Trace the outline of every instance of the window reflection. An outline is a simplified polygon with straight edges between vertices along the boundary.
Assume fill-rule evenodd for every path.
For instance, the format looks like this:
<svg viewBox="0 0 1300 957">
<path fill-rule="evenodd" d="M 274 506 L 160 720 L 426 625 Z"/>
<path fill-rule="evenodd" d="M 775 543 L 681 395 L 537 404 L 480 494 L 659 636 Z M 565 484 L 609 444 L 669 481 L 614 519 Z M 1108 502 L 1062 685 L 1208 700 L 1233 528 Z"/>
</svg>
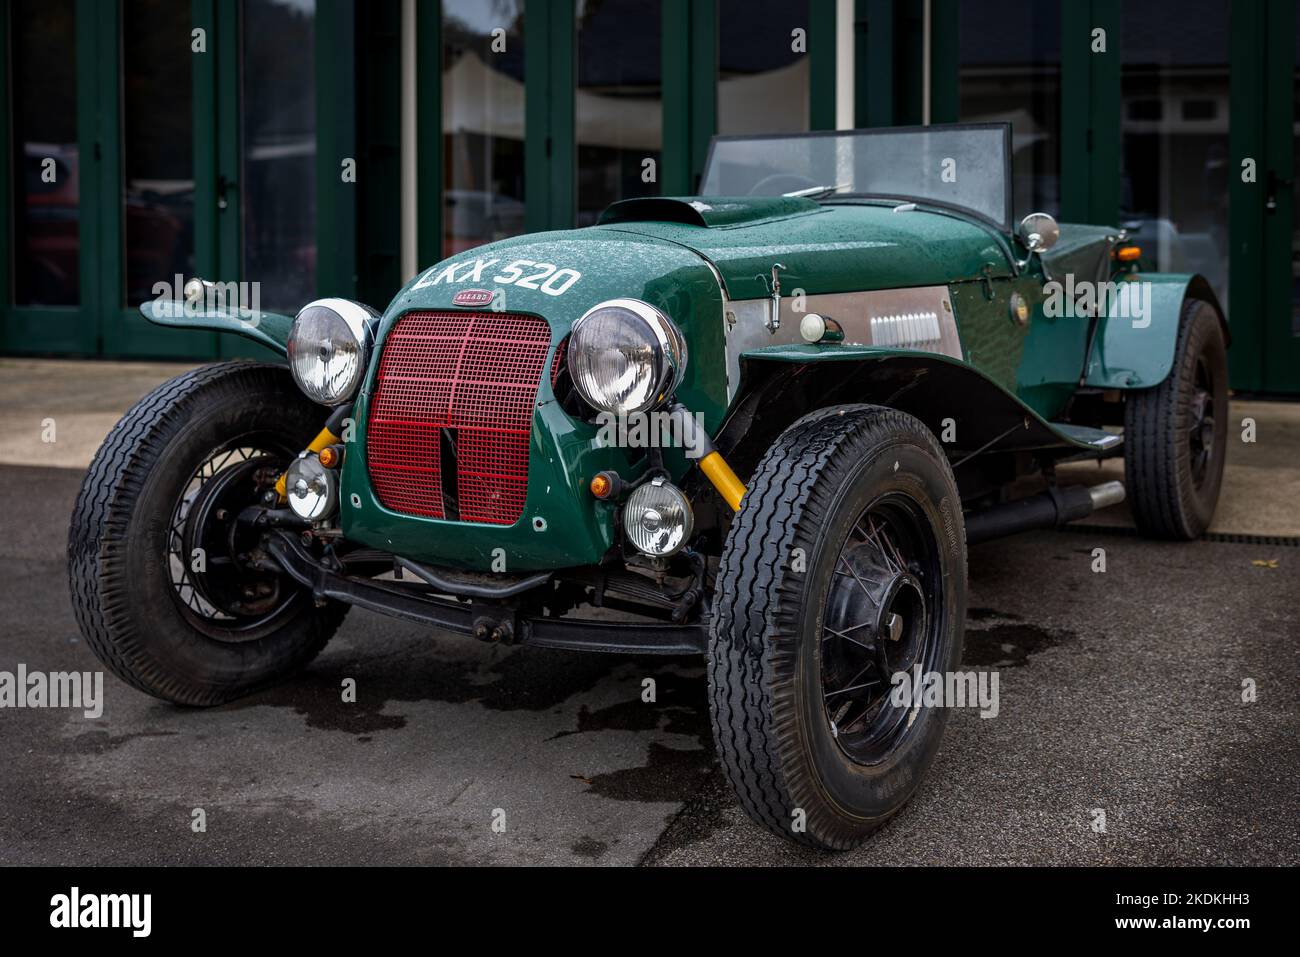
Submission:
<svg viewBox="0 0 1300 957">
<path fill-rule="evenodd" d="M 525 121 L 523 0 L 443 0 L 443 64 L 444 234 L 444 257 L 490 241 L 524 232 L 524 135 Z"/>
<path fill-rule="evenodd" d="M 243 280 L 261 282 L 260 299 L 262 308 L 295 310 L 316 295 L 316 240 L 315 165 L 316 161 L 314 29 L 315 0 L 244 0 L 242 23 L 242 173 L 238 196 L 241 201 L 243 238 Z"/>
<path fill-rule="evenodd" d="M 800 132 L 809 130 L 809 103 L 810 97 L 808 55 L 795 50 L 794 30 L 802 30 L 805 52 L 808 23 L 808 0 L 720 0 L 719 9 L 718 134 Z"/>
<path fill-rule="evenodd" d="M 174 275 L 192 276 L 193 264 L 192 63 L 190 49 L 191 15 L 187 6 L 163 0 L 126 0 L 122 9 L 123 74 L 124 174 L 123 218 L 125 238 L 125 293 L 128 306 L 154 298 L 152 288 L 156 282 L 172 283 Z"/>
<path fill-rule="evenodd" d="M 662 140 L 661 57 L 661 4 L 644 0 L 579 0 L 577 8 L 578 86 L 576 95 L 577 179 L 577 226 L 592 225 L 602 210 L 616 200 L 632 196 L 659 195 L 657 182 Z"/>
<path fill-rule="evenodd" d="M 9 6 L 10 19 L 12 168 L 14 172 L 12 190 L 14 214 L 13 286 L 15 305 L 76 305 L 80 299 L 79 272 L 79 162 L 77 122 L 74 0 L 14 0 Z"/>
<path fill-rule="evenodd" d="M 1012 123 L 1013 212 L 1017 218 L 1035 210 L 1060 215 L 1060 4 L 1047 0 L 966 0 L 959 5 L 960 24 L 959 117 L 962 122 L 1008 122 Z"/>
<path fill-rule="evenodd" d="M 1160 271 L 1199 272 L 1209 280 L 1224 307 L 1228 309 L 1228 214 L 1229 4 L 1224 0 L 1163 0 L 1124 7 L 1122 55 L 1122 209 L 1125 222 Z M 1180 25 L 1176 32 L 1169 31 L 1171 21 Z"/>
</svg>

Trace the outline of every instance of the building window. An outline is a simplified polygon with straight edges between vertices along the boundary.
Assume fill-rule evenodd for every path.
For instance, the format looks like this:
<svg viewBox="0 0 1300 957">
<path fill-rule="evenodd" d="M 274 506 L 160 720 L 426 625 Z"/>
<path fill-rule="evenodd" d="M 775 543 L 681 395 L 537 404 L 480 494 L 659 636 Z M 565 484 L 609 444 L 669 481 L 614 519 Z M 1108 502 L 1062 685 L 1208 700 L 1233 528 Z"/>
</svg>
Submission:
<svg viewBox="0 0 1300 957">
<path fill-rule="evenodd" d="M 80 300 L 80 161 L 77 136 L 76 53 L 74 0 L 16 0 L 9 6 L 11 38 L 11 129 L 13 181 L 12 192 L 15 214 L 13 258 L 14 302 L 18 305 L 77 305 Z"/>
<path fill-rule="evenodd" d="M 475 246 L 524 232 L 524 147 L 525 117 L 523 0 L 502 0 L 487 5 L 479 0 L 443 0 L 442 121 L 444 160 L 443 256 L 448 257 Z"/>
<path fill-rule="evenodd" d="M 123 228 L 125 237 L 124 290 L 126 305 L 135 305 L 155 297 L 153 286 L 160 282 L 171 284 L 175 275 L 193 276 L 194 180 L 193 176 L 191 14 L 187 6 L 162 0 L 125 0 L 122 9 L 123 83 Z"/>
<path fill-rule="evenodd" d="M 1225 0 L 1157 0 L 1124 6 L 1123 15 L 1121 94 L 1122 171 L 1121 190 L 1122 219 L 1160 272 L 1199 272 L 1209 280 L 1226 311 L 1228 304 L 1228 217 L 1229 3 Z M 1179 30 L 1170 32 L 1170 23 L 1179 23 Z"/>
<path fill-rule="evenodd" d="M 242 171 L 240 189 L 243 238 L 243 279 L 260 283 L 260 304 L 263 308 L 295 310 L 316 294 L 316 127 L 314 40 L 315 0 L 244 0 L 242 23 Z"/>
<path fill-rule="evenodd" d="M 808 0 L 719 0 L 719 64 L 717 132 L 723 134 L 800 132 L 809 130 L 810 81 L 807 48 Z"/>
<path fill-rule="evenodd" d="M 1016 218 L 1037 210 L 1059 216 L 1060 200 L 1060 97 L 1061 7 L 1050 0 L 964 0 L 959 6 L 959 117 L 962 122 L 1011 122 L 1012 128 L 1013 212 Z"/>
<path fill-rule="evenodd" d="M 577 226 L 591 225 L 608 204 L 629 196 L 658 195 L 658 172 L 662 143 L 661 44 L 661 3 L 642 0 L 578 0 L 576 11 L 578 74 L 575 109 L 577 156 Z"/>
</svg>

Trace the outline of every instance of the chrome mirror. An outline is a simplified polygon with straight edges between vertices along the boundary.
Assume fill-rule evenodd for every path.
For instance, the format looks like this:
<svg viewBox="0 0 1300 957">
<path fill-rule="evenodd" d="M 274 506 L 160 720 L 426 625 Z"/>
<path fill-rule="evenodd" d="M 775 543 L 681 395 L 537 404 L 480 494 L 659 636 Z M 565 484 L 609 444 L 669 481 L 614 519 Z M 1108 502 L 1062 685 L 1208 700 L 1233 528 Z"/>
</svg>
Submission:
<svg viewBox="0 0 1300 957">
<path fill-rule="evenodd" d="M 1050 215 L 1039 211 L 1025 216 L 1018 227 L 1018 236 L 1027 250 L 1032 253 L 1046 251 L 1055 245 L 1059 239 L 1060 233 L 1058 222 Z"/>
</svg>

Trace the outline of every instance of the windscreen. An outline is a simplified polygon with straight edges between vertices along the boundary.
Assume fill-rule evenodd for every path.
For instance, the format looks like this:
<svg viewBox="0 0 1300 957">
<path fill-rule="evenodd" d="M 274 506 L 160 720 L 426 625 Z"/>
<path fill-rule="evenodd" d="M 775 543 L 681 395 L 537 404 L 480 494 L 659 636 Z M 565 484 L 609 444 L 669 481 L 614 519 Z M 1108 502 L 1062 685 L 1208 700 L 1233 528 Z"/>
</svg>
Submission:
<svg viewBox="0 0 1300 957">
<path fill-rule="evenodd" d="M 757 196 L 804 195 L 814 198 L 854 195 L 936 202 L 967 210 L 1009 230 L 1011 217 L 1008 178 L 1009 125 L 983 124 L 769 136 L 715 137 L 700 191 L 705 196 Z"/>
</svg>

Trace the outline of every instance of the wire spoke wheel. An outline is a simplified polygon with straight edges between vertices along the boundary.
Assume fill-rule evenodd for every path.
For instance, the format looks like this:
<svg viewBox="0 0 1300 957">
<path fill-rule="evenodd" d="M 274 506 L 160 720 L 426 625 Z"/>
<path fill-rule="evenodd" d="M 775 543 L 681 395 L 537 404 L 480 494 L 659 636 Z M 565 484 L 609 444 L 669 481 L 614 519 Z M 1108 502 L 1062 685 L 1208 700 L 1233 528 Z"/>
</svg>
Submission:
<svg viewBox="0 0 1300 957">
<path fill-rule="evenodd" d="M 166 568 L 173 591 L 182 613 L 198 630 L 221 642 L 254 641 L 274 629 L 295 610 L 303 596 L 299 589 L 289 586 L 283 576 L 250 567 L 249 560 L 257 544 L 257 533 L 242 527 L 237 520 L 241 510 L 258 502 L 263 491 L 271 487 L 294 453 L 285 438 L 263 433 L 237 437 L 208 452 L 181 489 L 169 520 L 166 537 Z"/>
<path fill-rule="evenodd" d="M 960 665 L 965 603 L 966 563 L 960 497 L 946 457 L 935 436 L 918 419 L 896 410 L 867 405 L 843 405 L 809 413 L 781 434 L 752 475 L 719 563 L 708 658 L 711 716 L 719 759 L 738 800 L 753 819 L 781 836 L 812 846 L 842 851 L 859 843 L 901 809 L 920 784 L 937 752 L 949 710 L 894 704 L 895 675 L 915 669 L 946 674 Z"/>
<path fill-rule="evenodd" d="M 344 621 L 347 603 L 315 600 L 310 590 L 291 582 L 262 552 L 262 530 L 240 516 L 262 502 L 284 468 L 319 430 L 324 411 L 304 396 L 283 366 L 234 361 L 199 367 L 163 383 L 138 401 L 108 435 L 88 469 L 70 521 L 68 576 L 73 608 L 83 637 L 107 668 L 128 684 L 161 699 L 191 706 L 219 705 L 265 687 L 304 667 L 321 649 Z"/>
<path fill-rule="evenodd" d="M 894 675 L 921 666 L 923 672 L 933 668 L 936 647 L 937 602 L 941 600 L 937 548 L 919 506 L 905 495 L 895 492 L 872 503 L 855 523 L 838 556 L 827 591 L 826 612 L 822 625 L 820 667 L 823 708 L 831 733 L 848 758 L 863 764 L 875 763 L 895 747 L 906 729 L 909 710 L 890 703 Z"/>
</svg>

